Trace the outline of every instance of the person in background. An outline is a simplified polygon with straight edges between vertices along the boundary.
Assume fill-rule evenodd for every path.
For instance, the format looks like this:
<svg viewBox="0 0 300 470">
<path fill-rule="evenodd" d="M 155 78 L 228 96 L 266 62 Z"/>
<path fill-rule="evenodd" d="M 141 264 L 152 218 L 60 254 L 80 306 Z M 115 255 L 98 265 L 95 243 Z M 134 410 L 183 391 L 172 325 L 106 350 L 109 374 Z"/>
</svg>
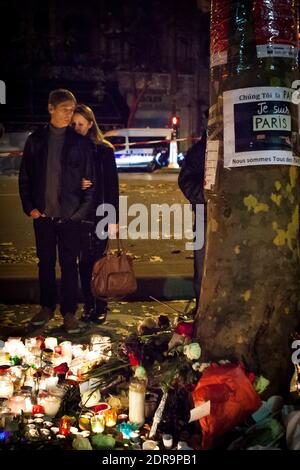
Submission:
<svg viewBox="0 0 300 470">
<path fill-rule="evenodd" d="M 114 207 L 116 216 L 115 223 L 109 223 L 107 228 L 108 232 L 108 236 L 113 237 L 118 233 L 119 228 L 118 224 L 119 216 L 119 189 L 118 176 L 113 145 L 104 139 L 103 135 L 98 126 L 93 111 L 87 106 L 81 103 L 75 110 L 72 121 L 73 128 L 79 133 L 90 138 L 94 145 L 94 160 L 96 172 L 96 193 L 95 200 L 96 208 L 103 203 L 110 204 Z M 84 314 L 81 319 L 86 322 L 101 323 L 105 321 L 107 312 L 107 302 L 103 299 L 95 299 L 92 294 L 91 289 L 91 281 L 93 266 L 96 260 L 103 256 L 107 243 L 107 238 L 103 239 L 98 238 L 95 231 L 98 222 L 95 209 L 81 225 L 81 249 L 79 261 L 79 269 L 84 302 Z M 86 190 L 91 187 L 92 182 L 85 178 L 82 183 L 82 188 Z"/>
<path fill-rule="evenodd" d="M 95 182 L 94 175 L 93 149 L 90 140 L 78 134 L 70 127 L 71 119 L 77 103 L 75 97 L 69 90 L 58 89 L 51 92 L 48 99 L 48 110 L 50 114 L 50 123 L 32 133 L 28 138 L 25 144 L 19 176 L 19 191 L 24 212 L 33 219 L 39 270 L 40 301 L 41 309 L 31 320 L 31 324 L 35 326 L 41 326 L 47 323 L 53 317 L 57 299 L 56 290 L 56 275 L 55 271 L 57 252 L 58 247 L 59 262 L 61 269 L 61 313 L 64 319 L 64 327 L 67 333 L 71 334 L 81 332 L 81 326 L 76 317 L 78 289 L 78 270 L 77 261 L 80 249 L 80 221 L 86 218 L 93 208 L 95 187 L 91 186 L 87 191 L 82 192 L 82 179 L 87 178 Z"/>
<path fill-rule="evenodd" d="M 183 194 L 189 201 L 191 203 L 194 214 L 194 233 L 198 224 L 196 219 L 197 213 L 195 209 L 197 204 L 204 204 L 204 222 L 201 226 L 204 230 L 204 238 L 206 233 L 207 218 L 206 203 L 204 196 L 204 182 L 205 156 L 207 140 L 207 132 L 204 131 L 200 140 L 195 143 L 187 152 L 180 171 L 178 179 L 178 184 Z M 191 314 L 196 314 L 198 308 L 201 289 L 203 267 L 205 250 L 205 243 L 202 248 L 194 250 L 194 288 L 196 299 L 196 305 Z"/>
</svg>

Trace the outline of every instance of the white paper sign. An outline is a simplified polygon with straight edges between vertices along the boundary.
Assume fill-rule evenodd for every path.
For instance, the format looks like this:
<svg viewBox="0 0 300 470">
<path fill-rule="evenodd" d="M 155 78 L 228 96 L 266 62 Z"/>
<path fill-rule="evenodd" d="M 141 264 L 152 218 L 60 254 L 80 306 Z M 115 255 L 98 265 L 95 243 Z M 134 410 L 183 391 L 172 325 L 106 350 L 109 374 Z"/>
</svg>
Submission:
<svg viewBox="0 0 300 470">
<path fill-rule="evenodd" d="M 190 418 L 189 423 L 200 419 L 210 414 L 211 403 L 212 402 L 208 401 L 199 406 L 194 408 L 191 410 L 190 411 Z"/>
<path fill-rule="evenodd" d="M 208 141 L 207 144 L 205 162 L 205 168 L 204 189 L 210 190 L 215 183 L 218 159 L 219 147 L 219 141 L 215 140 L 217 141 Z"/>
<path fill-rule="evenodd" d="M 228 91 L 223 93 L 224 105 L 224 167 L 236 167 L 258 165 L 293 165 L 300 166 L 300 154 L 297 119 L 291 119 L 297 115 L 296 105 L 292 101 L 292 89 L 280 87 L 254 87 Z M 297 148 L 296 153 L 292 145 Z"/>
</svg>

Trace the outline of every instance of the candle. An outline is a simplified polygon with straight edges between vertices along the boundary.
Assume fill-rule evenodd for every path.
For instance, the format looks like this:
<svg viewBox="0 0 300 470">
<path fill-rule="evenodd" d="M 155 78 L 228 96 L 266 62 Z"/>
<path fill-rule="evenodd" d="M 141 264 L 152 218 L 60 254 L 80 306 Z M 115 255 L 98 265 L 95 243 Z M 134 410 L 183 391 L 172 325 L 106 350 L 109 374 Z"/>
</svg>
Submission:
<svg viewBox="0 0 300 470">
<path fill-rule="evenodd" d="M 32 406 L 32 413 L 33 415 L 40 414 L 44 414 L 45 410 L 44 412 L 44 407 L 41 405 L 36 404 Z"/>
<path fill-rule="evenodd" d="M 70 434 L 71 422 L 71 418 L 68 416 L 64 416 L 60 419 L 59 428 L 59 433 L 65 436 L 69 434 Z"/>
<path fill-rule="evenodd" d="M 57 338 L 53 337 L 46 337 L 45 340 L 45 348 L 50 349 L 54 351 L 54 349 L 58 344 Z"/>
<path fill-rule="evenodd" d="M 41 435 L 43 435 L 45 437 L 49 437 L 50 435 L 50 430 L 46 428 L 41 428 L 40 431 Z"/>
<path fill-rule="evenodd" d="M 10 398 L 8 402 L 8 406 L 11 410 L 11 413 L 15 415 L 20 415 L 22 410 L 25 411 L 26 405 L 25 400 L 25 396 L 21 395 L 15 395 Z"/>
<path fill-rule="evenodd" d="M 116 410 L 112 408 L 113 409 L 108 409 L 103 412 L 105 417 L 105 423 L 106 427 L 113 427 L 116 425 L 117 421 L 117 414 Z"/>
<path fill-rule="evenodd" d="M 14 391 L 14 387 L 13 382 L 10 377 L 4 376 L 0 376 L 0 398 L 8 398 L 12 397 Z"/>
<path fill-rule="evenodd" d="M 137 424 L 143 424 L 145 420 L 145 395 L 146 389 L 144 381 L 136 379 L 130 383 L 129 390 L 129 422 Z"/>
<path fill-rule="evenodd" d="M 128 419 L 128 415 L 123 413 L 124 414 L 119 414 L 118 417 L 118 421 L 119 423 L 126 422 Z"/>
<path fill-rule="evenodd" d="M 162 438 L 163 440 L 164 447 L 167 449 L 171 449 L 173 445 L 173 438 L 171 434 L 163 434 Z"/>
<path fill-rule="evenodd" d="M 106 419 L 103 413 L 101 413 L 91 417 L 90 424 L 91 422 L 91 428 L 94 433 L 103 433 L 105 429 Z"/>
<path fill-rule="evenodd" d="M 10 365 L 10 356 L 9 352 L 5 351 L 0 351 L 0 365 Z"/>
<path fill-rule="evenodd" d="M 45 397 L 40 400 L 40 404 L 44 407 L 45 413 L 46 415 L 50 417 L 54 417 L 57 413 L 60 407 L 61 401 L 62 400 L 58 397 L 49 395 Z"/>
<path fill-rule="evenodd" d="M 45 379 L 46 385 L 46 390 L 50 392 L 55 390 L 58 383 L 58 377 L 49 377 Z"/>
<path fill-rule="evenodd" d="M 85 414 L 83 415 L 81 415 L 79 419 L 79 428 L 82 430 L 90 430 L 90 416 L 89 416 Z"/>
<path fill-rule="evenodd" d="M 70 341 L 65 341 L 61 343 L 60 342 L 61 352 L 62 356 L 69 357 L 72 359 L 72 342 Z"/>
<path fill-rule="evenodd" d="M 28 349 L 34 347 L 38 346 L 37 345 L 37 341 L 36 337 L 31 337 L 29 338 L 25 338 L 25 347 Z"/>
<path fill-rule="evenodd" d="M 143 450 L 159 450 L 159 448 L 156 441 L 150 440 L 146 440 L 143 444 L 142 446 Z"/>
<path fill-rule="evenodd" d="M 16 356 L 21 357 L 25 354 L 26 350 L 25 346 L 22 341 L 20 336 L 17 338 L 11 337 L 5 342 L 5 350 L 9 353 L 11 357 Z"/>
<path fill-rule="evenodd" d="M 138 442 L 139 438 L 139 433 L 135 431 L 131 431 L 130 435 L 130 439 L 134 442 Z"/>
</svg>

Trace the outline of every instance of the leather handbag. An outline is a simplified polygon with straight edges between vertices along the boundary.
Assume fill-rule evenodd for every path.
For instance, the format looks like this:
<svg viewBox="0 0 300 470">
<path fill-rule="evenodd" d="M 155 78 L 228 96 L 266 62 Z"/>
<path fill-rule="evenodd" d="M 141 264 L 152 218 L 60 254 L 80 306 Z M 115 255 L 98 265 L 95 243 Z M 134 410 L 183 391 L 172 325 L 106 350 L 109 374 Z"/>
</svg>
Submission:
<svg viewBox="0 0 300 470">
<path fill-rule="evenodd" d="M 134 272 L 131 258 L 125 253 L 121 240 L 117 237 L 118 243 L 118 248 L 116 253 L 112 251 L 110 239 L 109 241 L 103 257 L 95 262 L 93 267 L 91 283 L 91 289 L 94 297 L 97 298 L 107 297 L 116 298 L 124 297 L 135 292 L 137 289 L 137 284 Z"/>
</svg>

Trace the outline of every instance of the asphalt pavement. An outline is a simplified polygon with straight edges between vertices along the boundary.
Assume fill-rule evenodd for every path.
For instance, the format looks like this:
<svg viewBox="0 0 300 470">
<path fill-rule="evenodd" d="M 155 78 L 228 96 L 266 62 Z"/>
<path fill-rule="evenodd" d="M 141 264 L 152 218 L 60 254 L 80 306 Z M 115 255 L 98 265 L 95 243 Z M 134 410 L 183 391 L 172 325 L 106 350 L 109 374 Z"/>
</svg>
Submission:
<svg viewBox="0 0 300 470">
<path fill-rule="evenodd" d="M 5 304 L 38 303 L 37 259 L 35 252 L 35 244 L 31 220 L 22 211 L 18 191 L 17 173 L 0 176 L 0 218 L 1 222 L 0 237 L 0 275 L 1 301 Z M 126 251 L 133 257 L 138 286 L 136 294 L 125 300 L 134 301 L 147 301 L 151 295 L 158 299 L 173 300 L 193 298 L 194 294 L 192 281 L 193 267 L 193 252 L 186 249 L 187 239 L 175 239 L 172 235 L 168 238 L 160 226 L 158 239 L 151 238 L 145 239 L 130 239 L 124 240 Z M 144 204 L 150 213 L 151 204 L 175 203 L 184 204 L 188 203 L 177 186 L 178 171 L 174 170 L 163 169 L 153 173 L 120 173 L 120 195 L 126 198 L 128 208 L 134 204 Z M 123 223 L 124 230 L 133 218 L 128 216 Z M 56 270 L 59 284 L 59 269 Z M 149 235 L 151 223 L 149 214 Z"/>
</svg>

